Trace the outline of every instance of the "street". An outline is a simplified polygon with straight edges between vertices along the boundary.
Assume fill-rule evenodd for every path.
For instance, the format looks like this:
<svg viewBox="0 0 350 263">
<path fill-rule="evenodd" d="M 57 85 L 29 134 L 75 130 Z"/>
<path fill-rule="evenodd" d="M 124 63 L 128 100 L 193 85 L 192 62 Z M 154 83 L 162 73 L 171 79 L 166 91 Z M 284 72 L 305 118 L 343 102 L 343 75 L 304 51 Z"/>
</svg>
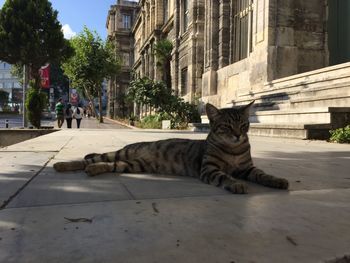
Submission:
<svg viewBox="0 0 350 263">
<path fill-rule="evenodd" d="M 6 126 L 6 120 L 8 120 L 9 128 L 23 127 L 22 126 L 22 115 L 16 115 L 11 114 L 7 115 L 0 115 L 0 128 L 5 128 Z"/>
<path fill-rule="evenodd" d="M 80 129 L 128 129 L 128 127 L 122 125 L 116 122 L 106 119 L 105 118 L 103 123 L 99 123 L 97 119 L 90 117 L 92 118 L 90 118 L 84 117 L 81 122 Z M 74 118 L 72 121 L 72 129 L 77 129 L 77 126 L 76 121 Z M 67 125 L 66 120 L 63 124 L 62 129 L 67 129 Z M 57 122 L 55 121 L 50 123 L 52 124 L 50 125 L 54 125 L 55 128 L 59 128 L 57 126 Z"/>
<path fill-rule="evenodd" d="M 95 128 L 66 129 L 7 147 L 0 150 L 0 242 L 0 262 L 100 262 L 147 263 L 162 262 L 173 263 L 182 262 L 186 263 L 199 262 L 207 263 L 250 262 L 269 263 L 322 262 L 349 253 L 350 235 L 350 195 L 349 162 L 350 154 L 348 145 L 334 144 L 324 142 L 269 138 L 251 136 L 252 152 L 255 165 L 268 173 L 288 179 L 291 184 L 287 192 L 249 183 L 248 195 L 233 195 L 217 187 L 203 183 L 195 178 L 164 175 L 138 174 L 118 174 L 110 173 L 90 178 L 82 171 L 58 173 L 52 167 L 55 162 L 82 158 L 85 154 L 93 152 L 99 153 L 113 151 L 130 143 L 171 138 L 203 139 L 207 134 L 182 131 L 167 131 L 132 129 L 94 129 L 97 127 L 119 127 L 111 123 L 99 124 L 91 119 L 83 119 L 84 126 Z"/>
<path fill-rule="evenodd" d="M 125 129 L 128 127 L 118 124 L 117 122 L 111 121 L 107 119 L 104 119 L 104 123 L 100 123 L 94 118 L 87 118 L 87 117 L 82 119 L 80 128 L 83 129 Z M 10 114 L 12 115 L 0 115 L 0 128 L 5 128 L 6 126 L 6 120 L 8 120 L 9 126 L 9 128 L 21 128 L 22 126 L 22 115 L 14 115 Z M 58 129 L 56 120 L 52 120 L 44 119 L 41 121 L 41 125 L 46 127 L 50 126 Z M 73 119 L 72 124 L 72 129 L 76 129 L 77 125 L 76 124 L 76 120 Z M 66 123 L 65 121 L 61 129 L 67 129 Z"/>
</svg>

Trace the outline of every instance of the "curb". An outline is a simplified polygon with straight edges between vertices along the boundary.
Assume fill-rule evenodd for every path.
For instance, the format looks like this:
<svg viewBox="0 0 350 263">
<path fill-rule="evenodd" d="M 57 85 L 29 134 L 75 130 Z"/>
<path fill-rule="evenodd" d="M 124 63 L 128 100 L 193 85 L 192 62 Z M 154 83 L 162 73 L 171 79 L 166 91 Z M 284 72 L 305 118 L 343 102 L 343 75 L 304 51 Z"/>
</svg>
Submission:
<svg viewBox="0 0 350 263">
<path fill-rule="evenodd" d="M 112 119 L 107 117 L 104 117 L 102 118 L 107 120 L 123 126 L 133 129 L 135 129 L 139 130 L 140 128 L 126 124 L 121 122 L 117 120 Z"/>
</svg>

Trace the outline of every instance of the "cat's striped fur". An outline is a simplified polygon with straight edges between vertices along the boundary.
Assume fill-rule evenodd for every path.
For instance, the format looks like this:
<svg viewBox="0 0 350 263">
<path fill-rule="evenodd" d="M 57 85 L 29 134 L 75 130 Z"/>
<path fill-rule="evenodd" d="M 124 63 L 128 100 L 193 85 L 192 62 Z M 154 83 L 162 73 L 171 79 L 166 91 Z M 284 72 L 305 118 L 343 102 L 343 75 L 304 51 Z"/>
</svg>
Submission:
<svg viewBox="0 0 350 263">
<path fill-rule="evenodd" d="M 107 172 L 128 173 L 144 173 L 167 174 L 196 177 L 206 183 L 221 187 L 233 193 L 247 193 L 247 185 L 239 179 L 246 180 L 270 187 L 284 189 L 288 189 L 288 180 L 265 174 L 263 171 L 254 167 L 251 157 L 249 140 L 247 134 L 249 127 L 249 109 L 253 102 L 247 105 L 219 110 L 210 104 L 206 105 L 207 114 L 210 121 L 211 130 L 206 140 L 169 139 L 152 142 L 142 142 L 128 145 L 118 151 L 100 154 L 90 154 L 80 161 L 54 163 L 54 168 L 58 171 L 80 170 L 85 169 L 86 173 L 91 176 Z"/>
</svg>

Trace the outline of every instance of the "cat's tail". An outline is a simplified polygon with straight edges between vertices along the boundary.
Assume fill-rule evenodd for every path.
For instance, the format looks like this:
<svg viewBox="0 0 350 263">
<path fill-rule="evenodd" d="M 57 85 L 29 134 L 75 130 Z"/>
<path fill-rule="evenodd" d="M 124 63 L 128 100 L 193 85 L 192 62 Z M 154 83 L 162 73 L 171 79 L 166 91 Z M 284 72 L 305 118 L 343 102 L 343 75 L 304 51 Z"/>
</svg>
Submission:
<svg viewBox="0 0 350 263">
<path fill-rule="evenodd" d="M 86 155 L 83 160 L 79 160 L 64 162 L 58 162 L 53 165 L 54 169 L 59 172 L 70 171 L 84 170 L 89 164 L 103 162 L 113 162 L 117 161 L 118 158 L 116 158 L 117 152 L 112 152 L 110 153 L 106 153 L 100 154 L 94 153 Z"/>
<path fill-rule="evenodd" d="M 76 161 L 60 162 L 54 163 L 54 165 L 53 166 L 56 171 L 60 172 L 71 171 L 84 170 L 87 165 L 88 165 L 86 161 L 84 160 L 78 160 Z"/>
</svg>

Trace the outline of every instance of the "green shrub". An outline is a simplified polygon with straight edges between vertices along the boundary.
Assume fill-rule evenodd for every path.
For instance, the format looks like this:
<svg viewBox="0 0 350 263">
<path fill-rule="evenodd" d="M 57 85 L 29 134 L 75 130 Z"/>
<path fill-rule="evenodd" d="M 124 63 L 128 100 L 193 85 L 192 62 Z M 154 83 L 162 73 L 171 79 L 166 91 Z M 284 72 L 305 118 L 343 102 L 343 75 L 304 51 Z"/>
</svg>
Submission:
<svg viewBox="0 0 350 263">
<path fill-rule="evenodd" d="M 47 94 L 42 93 L 40 89 L 35 87 L 34 86 L 32 82 L 27 92 L 27 98 L 25 104 L 27 111 L 27 115 L 28 119 L 35 128 L 40 128 L 41 124 L 41 116 L 42 112 L 46 105 L 47 100 L 46 95 Z"/>
<path fill-rule="evenodd" d="M 127 92 L 127 99 L 140 105 L 148 105 L 152 107 L 161 118 L 159 121 L 167 119 L 171 121 L 171 127 L 179 129 L 186 128 L 189 122 L 200 122 L 200 115 L 197 106 L 188 102 L 185 102 L 184 99 L 178 96 L 170 89 L 166 86 L 164 82 L 154 81 L 144 76 L 143 78 L 135 79 L 131 82 Z M 152 121 L 147 119 L 147 122 L 152 122 L 154 125 L 159 126 L 152 118 Z"/>
<path fill-rule="evenodd" d="M 330 141 L 334 142 L 343 143 L 350 143 L 350 125 L 345 126 L 347 127 L 336 129 L 337 130 L 332 130 L 330 131 L 331 135 Z"/>
<path fill-rule="evenodd" d="M 160 114 L 155 114 L 157 115 L 150 115 L 143 118 L 141 120 L 138 124 L 138 127 L 148 129 L 161 129 L 162 127 L 162 120 L 163 120 Z"/>
</svg>

